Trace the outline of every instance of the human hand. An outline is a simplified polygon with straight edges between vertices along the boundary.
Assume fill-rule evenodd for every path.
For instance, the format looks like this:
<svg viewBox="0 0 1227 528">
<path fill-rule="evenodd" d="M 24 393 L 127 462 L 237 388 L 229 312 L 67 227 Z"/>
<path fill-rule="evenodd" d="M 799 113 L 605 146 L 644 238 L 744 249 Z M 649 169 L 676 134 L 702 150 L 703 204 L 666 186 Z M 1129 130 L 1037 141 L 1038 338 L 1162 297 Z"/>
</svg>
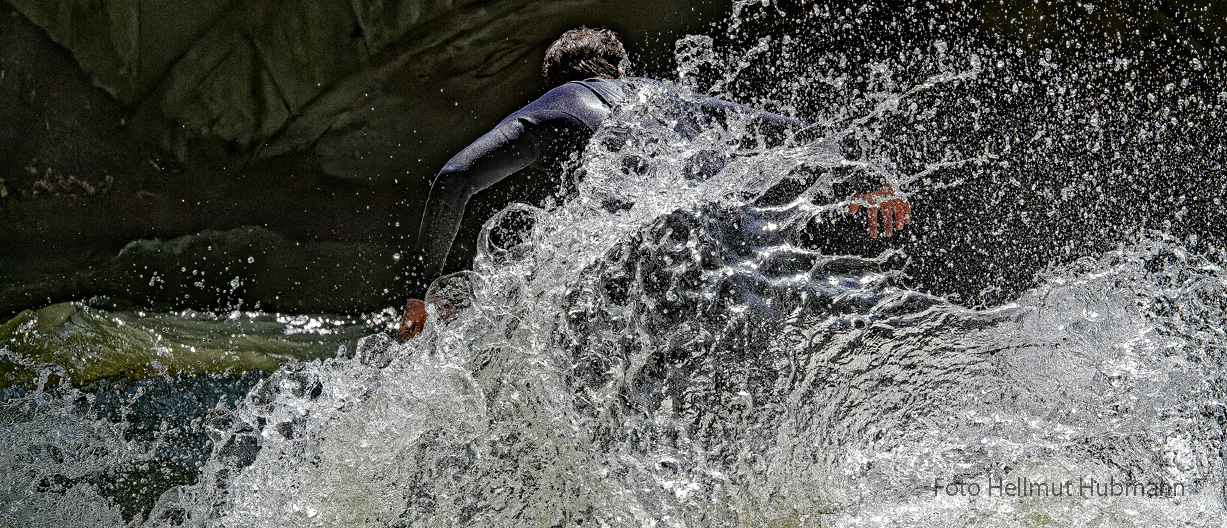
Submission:
<svg viewBox="0 0 1227 528">
<path fill-rule="evenodd" d="M 887 183 L 877 191 L 854 195 L 848 199 L 853 203 L 848 204 L 845 209 L 846 213 L 856 214 L 862 206 L 867 209 L 868 233 L 871 238 L 877 238 L 879 229 L 878 215 L 881 215 L 882 223 L 885 237 L 891 237 L 896 229 L 901 229 L 910 222 L 911 207 L 909 203 L 893 184 Z"/>
<path fill-rule="evenodd" d="M 419 299 L 410 299 L 407 304 L 397 331 L 397 335 L 404 340 L 410 339 L 421 333 L 424 329 L 427 317 L 426 307 L 425 302 Z"/>
</svg>

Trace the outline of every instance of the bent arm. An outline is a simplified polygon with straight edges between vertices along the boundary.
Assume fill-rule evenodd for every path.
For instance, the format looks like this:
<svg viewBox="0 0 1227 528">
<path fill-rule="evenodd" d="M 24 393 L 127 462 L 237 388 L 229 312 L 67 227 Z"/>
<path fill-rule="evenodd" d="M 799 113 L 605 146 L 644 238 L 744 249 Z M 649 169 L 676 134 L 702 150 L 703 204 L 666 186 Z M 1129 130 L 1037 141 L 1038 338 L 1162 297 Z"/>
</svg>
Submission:
<svg viewBox="0 0 1227 528">
<path fill-rule="evenodd" d="M 880 224 L 885 237 L 892 237 L 895 231 L 903 228 L 912 221 L 911 206 L 906 197 L 892 182 L 886 182 L 876 191 L 851 194 L 844 210 L 850 214 L 856 214 L 862 207 L 866 208 L 868 235 L 872 238 L 878 238 Z M 816 133 L 813 127 L 804 121 L 715 98 L 708 98 L 701 103 L 705 110 L 715 110 L 747 117 L 759 125 L 760 129 L 769 140 L 780 140 L 787 129 L 799 133 Z"/>
<path fill-rule="evenodd" d="M 533 163 L 541 157 L 541 142 L 530 130 L 525 119 L 513 118 L 503 122 L 452 158 L 437 175 L 431 187 L 421 222 L 416 244 L 417 253 L 423 259 L 421 271 L 429 278 L 441 273 L 461 223 L 467 202 L 473 195 Z"/>
</svg>

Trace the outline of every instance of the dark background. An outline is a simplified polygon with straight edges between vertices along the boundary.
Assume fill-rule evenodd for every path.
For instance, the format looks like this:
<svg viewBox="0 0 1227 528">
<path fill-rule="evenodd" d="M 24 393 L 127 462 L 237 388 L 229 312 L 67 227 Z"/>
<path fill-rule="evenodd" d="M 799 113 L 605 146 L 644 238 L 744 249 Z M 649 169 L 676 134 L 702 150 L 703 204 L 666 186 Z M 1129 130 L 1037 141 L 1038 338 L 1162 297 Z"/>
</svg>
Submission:
<svg viewBox="0 0 1227 528">
<path fill-rule="evenodd" d="M 914 3 L 906 2 L 757 2 L 742 6 L 736 27 L 728 23 L 735 6 L 720 1 L 335 1 L 327 2 L 134 0 L 94 3 L 9 0 L 0 9 L 0 316 L 54 302 L 100 296 L 145 307 L 360 312 L 399 304 L 415 288 L 395 280 L 406 235 L 415 233 L 430 180 L 448 158 L 507 114 L 545 91 L 538 66 L 545 48 L 560 32 L 583 23 L 621 31 L 643 75 L 675 79 L 674 42 L 688 33 L 711 35 L 725 66 L 698 72 L 694 82 L 708 89 L 764 36 L 774 44 L 751 59 L 722 95 L 828 124 L 873 110 L 873 94 L 915 87 L 947 61 L 956 72 L 977 59 L 982 68 L 974 80 L 943 84 L 907 99 L 918 106 L 873 121 L 848 140 L 863 157 L 886 161 L 898 175 L 915 175 L 935 160 L 982 159 L 938 171 L 908 186 L 917 220 L 902 236 L 874 241 L 846 235 L 856 227 L 849 217 L 837 234 L 815 230 L 805 243 L 869 255 L 891 245 L 908 251 L 908 285 L 978 305 L 1008 301 L 1047 267 L 1128 243 L 1142 229 L 1157 229 L 1222 262 L 1224 67 L 1222 34 L 1227 21 L 1227 1 Z M 462 238 L 471 241 L 485 214 L 516 194 L 511 182 L 472 203 Z M 821 71 L 843 79 L 838 86 L 818 78 Z M 888 74 L 871 75 L 872 64 L 887 64 Z M 461 251 L 453 257 L 453 269 L 472 256 Z"/>
</svg>

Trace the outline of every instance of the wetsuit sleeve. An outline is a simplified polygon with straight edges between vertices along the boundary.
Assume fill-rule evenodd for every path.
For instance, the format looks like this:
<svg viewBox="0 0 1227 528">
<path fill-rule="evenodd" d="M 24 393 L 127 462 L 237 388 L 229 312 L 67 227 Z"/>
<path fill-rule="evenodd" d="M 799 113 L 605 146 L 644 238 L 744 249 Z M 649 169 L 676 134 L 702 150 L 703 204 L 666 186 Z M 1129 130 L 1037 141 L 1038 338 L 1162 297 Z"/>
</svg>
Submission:
<svg viewBox="0 0 1227 528">
<path fill-rule="evenodd" d="M 463 218 L 465 206 L 472 196 L 541 159 L 555 157 L 560 149 L 575 139 L 591 134 L 609 112 L 609 105 L 599 99 L 594 90 L 579 83 L 567 83 L 552 90 L 510 116 L 451 159 L 435 178 L 428 197 L 416 243 L 417 253 L 423 260 L 420 270 L 428 279 L 437 276 L 442 270 Z"/>
<path fill-rule="evenodd" d="M 541 157 L 542 141 L 538 134 L 541 124 L 525 118 L 509 118 L 454 156 L 437 175 L 430 190 L 417 239 L 418 254 L 422 257 L 423 271 L 429 277 L 437 276 L 443 269 L 447 255 L 459 229 L 467 202 L 473 195 L 531 164 Z"/>
</svg>

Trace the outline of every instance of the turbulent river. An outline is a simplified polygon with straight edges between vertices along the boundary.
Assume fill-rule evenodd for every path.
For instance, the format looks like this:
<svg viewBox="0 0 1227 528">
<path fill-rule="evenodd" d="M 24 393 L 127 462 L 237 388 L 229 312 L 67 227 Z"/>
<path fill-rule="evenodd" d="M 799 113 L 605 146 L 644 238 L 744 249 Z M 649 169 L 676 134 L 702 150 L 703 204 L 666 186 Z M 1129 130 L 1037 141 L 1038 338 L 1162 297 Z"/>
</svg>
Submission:
<svg viewBox="0 0 1227 528">
<path fill-rule="evenodd" d="M 4 385 L 0 402 L 0 526 L 1037 526 L 1220 526 L 1223 521 L 1227 278 L 1221 254 L 1161 229 L 1131 229 L 1083 256 L 1052 260 L 1011 291 L 972 299 L 918 286 L 910 249 L 886 245 L 854 255 L 818 242 L 846 223 L 844 184 L 895 182 L 914 204 L 915 219 L 896 239 L 943 223 L 924 214 L 927 193 L 996 183 L 1006 189 L 1019 161 L 1082 162 L 1060 147 L 1076 143 L 1102 161 L 1128 157 L 1143 177 L 1168 169 L 1139 155 L 1139 141 L 1174 141 L 1152 131 L 1166 107 L 1159 101 L 1144 122 L 1125 111 L 1110 116 L 1101 96 L 1077 95 L 1088 70 L 1063 71 L 1023 52 L 957 52 L 943 41 L 883 62 L 852 63 L 833 52 L 799 66 L 788 54 L 791 36 L 774 36 L 732 53 L 699 36 L 678 42 L 681 82 L 646 86 L 606 123 L 568 170 L 568 196 L 544 206 L 512 205 L 485 224 L 472 270 L 437 281 L 432 294 L 450 301 L 418 338 L 402 343 L 388 336 L 393 311 L 361 318 L 234 311 L 146 313 L 95 300 L 30 310 L 0 327 Z M 736 75 L 767 59 L 786 62 L 795 81 L 753 102 L 813 119 L 812 129 L 772 141 L 738 115 L 714 121 L 696 134 L 668 118 L 697 91 L 736 99 Z M 1022 84 L 1047 95 L 1045 109 L 1071 108 L 1066 129 L 1020 138 L 990 124 Z M 1099 188 L 1095 174 L 1053 186 L 1052 211 Z M 1005 230 L 1003 225 L 977 225 L 1005 247 L 1035 234 Z M 1002 194 L 983 207 L 1024 210 L 1014 194 Z M 1010 116 L 1034 113 L 1042 101 L 1016 102 Z M 1030 81 L 1002 79 L 1011 66 L 1031 72 Z M 972 251 L 948 233 L 943 252 Z M 1088 170 L 1110 172 L 1119 162 L 1091 161 Z M 815 100 L 814 85 L 841 95 Z"/>
</svg>

